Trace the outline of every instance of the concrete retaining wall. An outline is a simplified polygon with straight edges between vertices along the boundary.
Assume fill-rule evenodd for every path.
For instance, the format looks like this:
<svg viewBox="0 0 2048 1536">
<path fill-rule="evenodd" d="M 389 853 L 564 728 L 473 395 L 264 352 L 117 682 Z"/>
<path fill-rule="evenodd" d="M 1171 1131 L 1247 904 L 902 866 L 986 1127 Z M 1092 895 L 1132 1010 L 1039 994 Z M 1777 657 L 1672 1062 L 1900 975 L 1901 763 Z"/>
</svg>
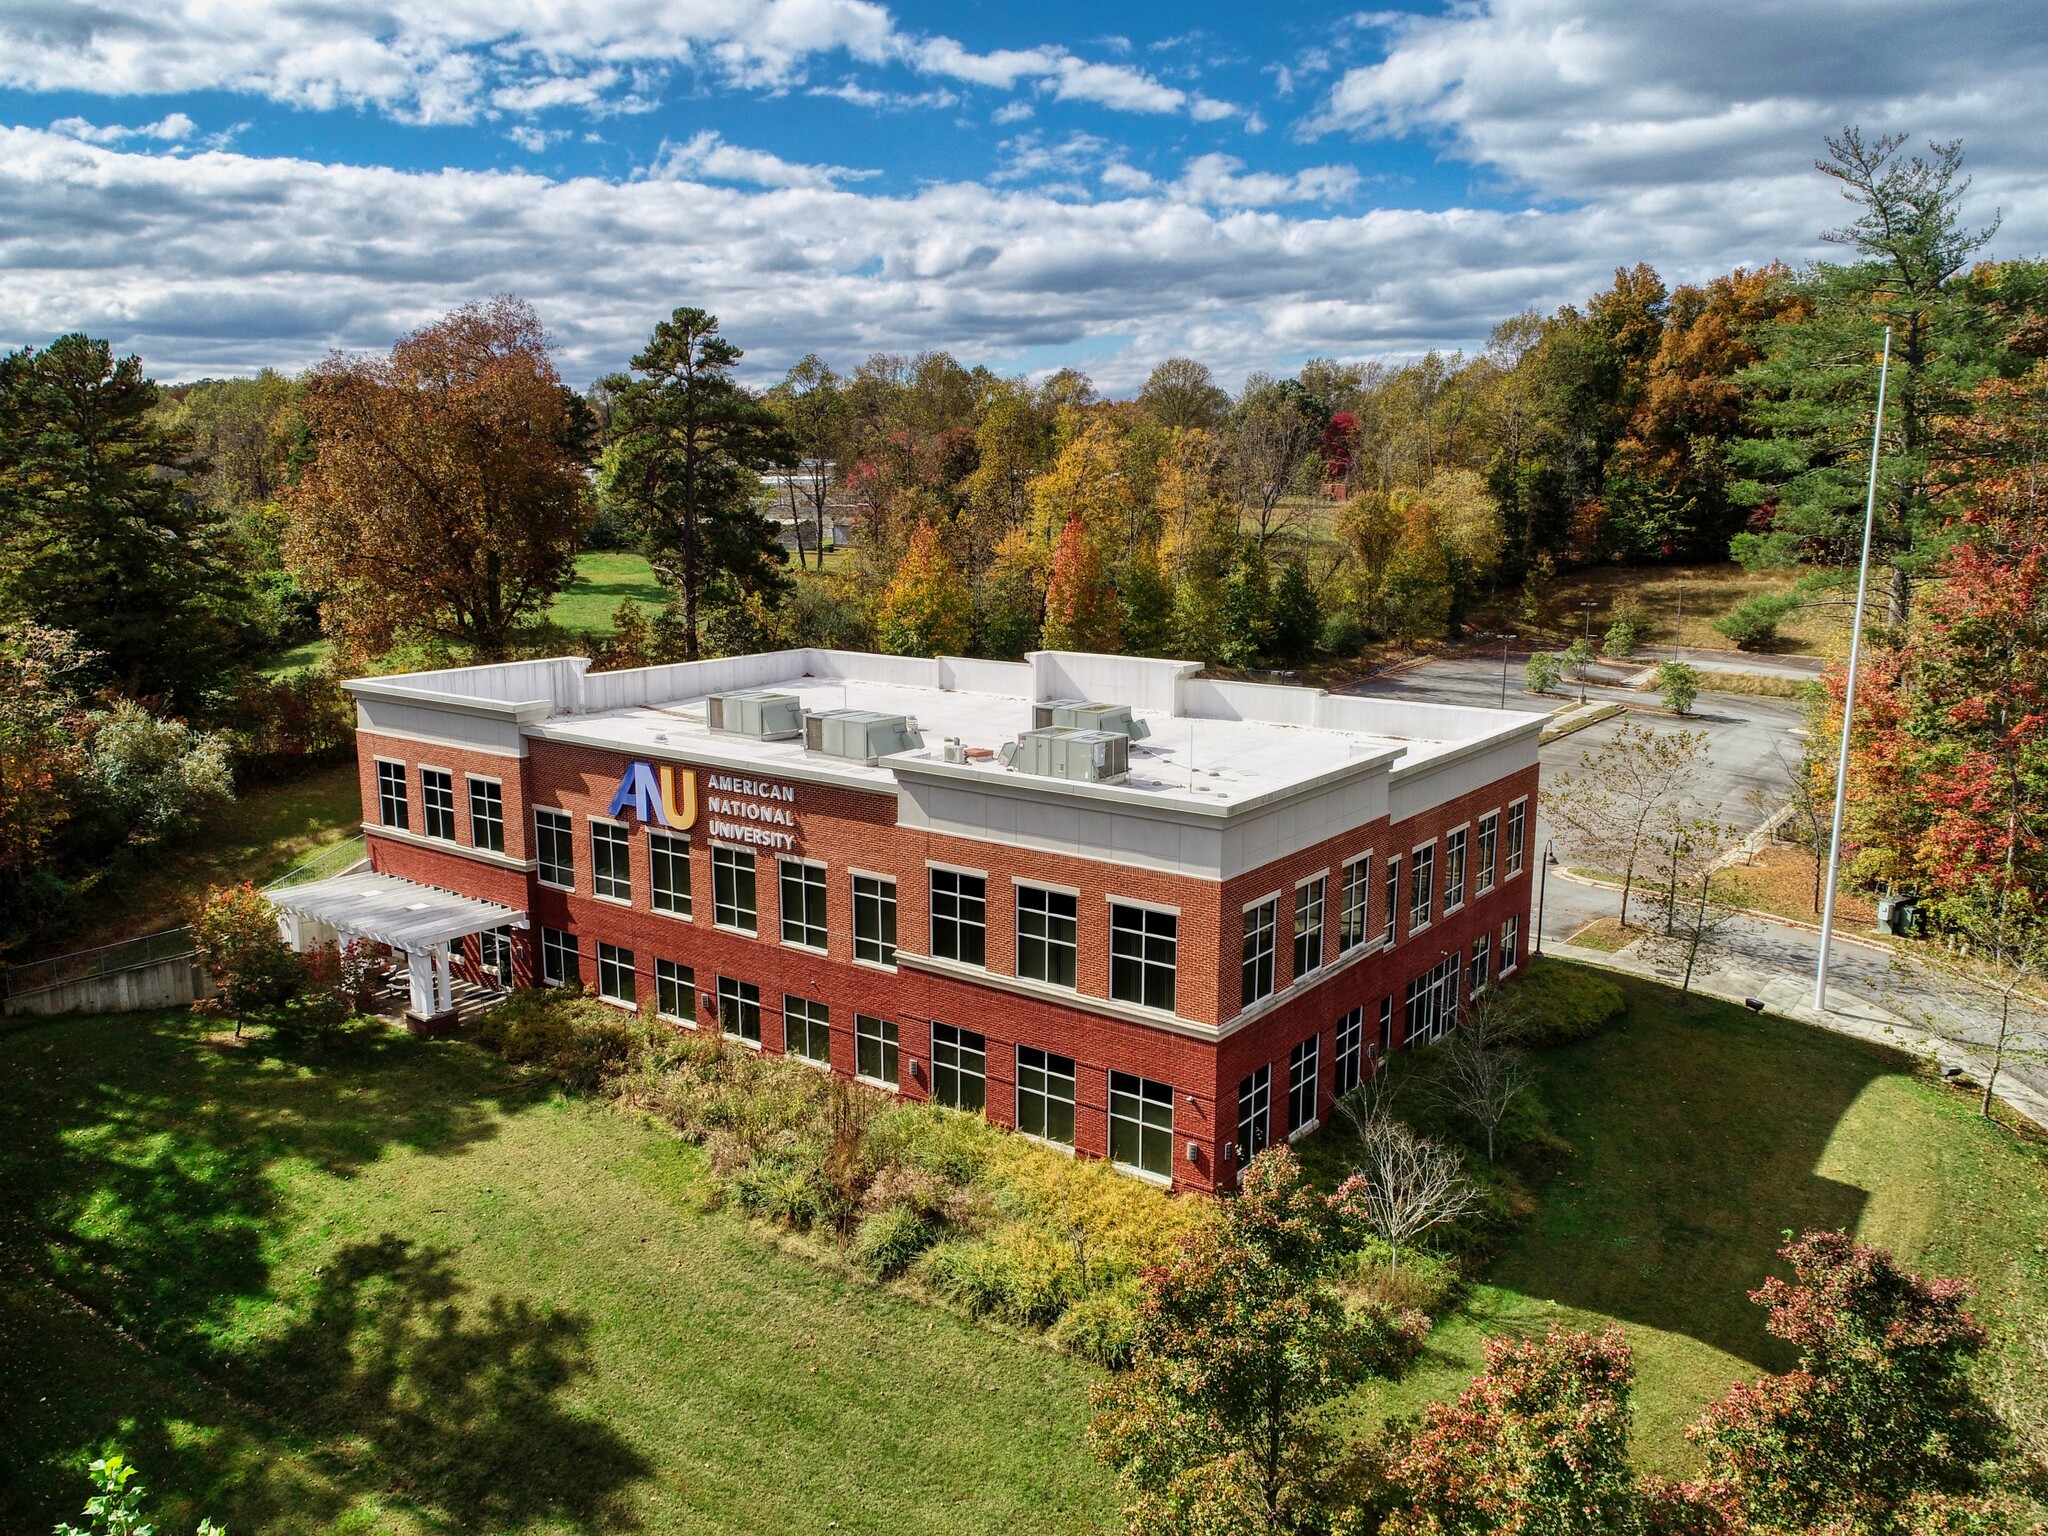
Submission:
<svg viewBox="0 0 2048 1536">
<path fill-rule="evenodd" d="M 5 1011 L 8 1016 L 112 1013 L 178 1007 L 212 995 L 212 985 L 195 956 L 185 955 L 95 976 L 84 977 L 6 999 Z"/>
</svg>

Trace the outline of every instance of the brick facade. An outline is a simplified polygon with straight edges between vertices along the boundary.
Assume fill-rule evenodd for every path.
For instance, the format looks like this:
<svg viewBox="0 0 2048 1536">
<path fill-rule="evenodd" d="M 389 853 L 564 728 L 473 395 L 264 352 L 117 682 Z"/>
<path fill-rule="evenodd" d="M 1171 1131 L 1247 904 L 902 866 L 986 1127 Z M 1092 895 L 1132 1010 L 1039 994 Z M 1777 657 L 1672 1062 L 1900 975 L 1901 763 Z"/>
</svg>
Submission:
<svg viewBox="0 0 2048 1536">
<path fill-rule="evenodd" d="M 371 865 L 379 871 L 525 910 L 533 926 L 514 939 L 517 979 L 537 979 L 539 928 L 573 934 L 584 984 L 595 989 L 599 941 L 632 951 L 639 1006 L 654 1011 L 656 959 L 691 966 L 700 1000 L 725 976 L 760 987 L 763 1050 L 782 1051 L 785 995 L 827 1005 L 832 1068 L 853 1071 L 856 1013 L 893 1021 L 898 1026 L 901 1094 L 929 1095 L 933 1020 L 986 1038 L 986 1113 L 999 1124 L 1014 1124 L 1017 1046 L 1031 1046 L 1075 1061 L 1075 1147 L 1082 1156 L 1107 1153 L 1110 1073 L 1126 1072 L 1173 1088 L 1173 1183 L 1206 1191 L 1231 1183 L 1239 1081 L 1262 1064 L 1273 1066 L 1273 1138 L 1286 1135 L 1289 1053 L 1311 1034 L 1319 1037 L 1316 1116 L 1326 1113 L 1332 1094 L 1336 1022 L 1353 1006 L 1365 1006 L 1367 1039 L 1376 1038 L 1379 1000 L 1394 997 L 1397 1044 L 1404 987 L 1455 949 L 1468 964 L 1472 940 L 1517 916 L 1526 947 L 1533 853 L 1513 878 L 1502 868 L 1491 891 L 1478 893 L 1474 869 L 1462 908 L 1442 913 L 1442 839 L 1446 831 L 1535 795 L 1535 767 L 1405 821 L 1352 827 L 1301 853 L 1223 882 L 897 827 L 894 793 L 794 783 L 790 854 L 826 865 L 827 941 L 824 952 L 782 944 L 777 850 L 755 847 L 758 932 L 740 933 L 713 923 L 710 823 L 715 769 L 696 768 L 697 818 L 689 833 L 693 913 L 687 919 L 652 910 L 650 840 L 629 817 L 631 903 L 594 894 L 590 818 L 604 820 L 629 754 L 533 739 L 525 759 L 364 732 L 358 740 Z M 1175 1013 L 1169 1018 L 1108 1000 L 1111 898 L 1177 910 Z M 1017 882 L 1048 885 L 1076 893 L 1078 983 L 1071 1003 L 1015 976 Z M 930 864 L 982 872 L 986 878 L 986 981 L 928 964 Z M 892 969 L 854 960 L 853 870 L 895 879 L 900 963 Z M 1244 906 L 1278 892 L 1274 994 L 1246 1009 L 1240 1005 Z M 574 826 L 575 889 L 544 886 L 534 868 L 533 808 L 566 810 Z M 1298 881 L 1324 872 L 1323 965 L 1297 986 L 1293 974 L 1293 903 Z M 1368 849 L 1374 854 L 1366 944 L 1351 956 L 1337 953 L 1341 866 Z M 472 852 L 466 780 L 477 775 L 502 784 L 506 849 L 496 858 Z M 420 768 L 439 767 L 454 775 L 457 833 L 452 846 L 423 836 Z M 1436 917 L 1410 934 L 1406 910 L 1409 849 L 1430 840 L 1438 844 Z M 410 830 L 402 836 L 379 829 L 377 758 L 406 764 Z M 1382 948 L 1382 876 L 1389 853 L 1400 855 L 1404 869 L 1397 941 Z"/>
</svg>

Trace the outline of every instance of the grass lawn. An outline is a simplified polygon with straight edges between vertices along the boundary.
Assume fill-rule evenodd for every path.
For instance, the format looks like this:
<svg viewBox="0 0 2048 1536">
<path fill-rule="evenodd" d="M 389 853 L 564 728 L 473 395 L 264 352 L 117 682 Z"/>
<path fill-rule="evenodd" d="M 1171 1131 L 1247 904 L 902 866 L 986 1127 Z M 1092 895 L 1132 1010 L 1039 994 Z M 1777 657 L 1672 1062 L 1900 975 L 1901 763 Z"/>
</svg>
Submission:
<svg viewBox="0 0 2048 1536">
<path fill-rule="evenodd" d="M 704 1159 L 663 1129 L 532 1088 L 470 1047 L 391 1036 L 348 1043 L 300 1066 L 255 1049 L 213 1048 L 201 1027 L 174 1013 L 46 1022 L 0 1034 L 0 1217 L 7 1231 L 0 1300 L 0 1530 L 42 1530 L 83 1503 L 85 1461 L 118 1443 L 142 1465 L 159 1528 L 184 1529 L 206 1511 L 236 1532 L 644 1531 L 1064 1532 L 1096 1528 L 1114 1506 L 1109 1483 L 1081 1446 L 1092 1368 L 781 1254 L 728 1210 L 707 1210 Z"/>
<path fill-rule="evenodd" d="M 555 623 L 572 630 L 609 633 L 615 613 L 622 601 L 631 600 L 643 608 L 650 618 L 666 604 L 668 595 L 643 555 L 623 551 L 591 551 L 577 557 L 575 581 L 556 599 L 547 616 Z"/>
<path fill-rule="evenodd" d="M 1651 625 L 1645 644 L 1672 644 L 1731 652 L 1739 649 L 1712 624 L 1751 596 L 1788 590 L 1803 573 L 1786 570 L 1752 571 L 1730 563 L 1704 566 L 1598 566 L 1560 573 L 1552 597 L 1553 624 L 1543 643 L 1562 646 L 1583 633 L 1584 618 L 1579 605 L 1588 600 L 1599 605 L 1592 615 L 1593 640 L 1597 646 L 1616 599 L 1630 593 L 1644 605 Z M 1846 649 L 1850 604 L 1796 609 L 1780 626 L 1778 643 L 1769 649 L 1781 652 L 1830 655 Z M 1515 625 L 1528 641 L 1539 633 L 1526 623 Z"/>
<path fill-rule="evenodd" d="M 2012 1326 L 2048 1324 L 2048 1153 L 1978 1119 L 1966 1096 L 1919 1079 L 1900 1056 L 1707 998 L 1681 1002 L 1671 988 L 1618 976 L 1631 1006 L 1622 1020 L 1596 1038 L 1535 1057 L 1557 1129 L 1576 1150 L 1461 1312 L 1435 1330 L 1422 1368 L 1397 1385 L 1363 1390 L 1348 1411 L 1367 1422 L 1454 1393 L 1477 1366 L 1484 1334 L 1620 1323 L 1637 1353 L 1637 1455 L 1647 1466 L 1674 1472 L 1693 1466 L 1683 1431 L 1731 1382 L 1791 1363 L 1746 1296 L 1772 1269 L 1784 1229 L 1845 1228 L 1927 1272 L 1978 1280 L 1977 1312 L 2010 1350 Z"/>
</svg>

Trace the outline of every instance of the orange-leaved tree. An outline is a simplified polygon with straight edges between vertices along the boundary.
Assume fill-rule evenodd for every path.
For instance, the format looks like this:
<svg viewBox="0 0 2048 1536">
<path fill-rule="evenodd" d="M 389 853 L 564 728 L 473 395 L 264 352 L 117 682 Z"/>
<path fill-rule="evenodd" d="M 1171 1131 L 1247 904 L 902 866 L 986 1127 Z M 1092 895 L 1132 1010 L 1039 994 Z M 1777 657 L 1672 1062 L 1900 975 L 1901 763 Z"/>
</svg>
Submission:
<svg viewBox="0 0 2048 1536">
<path fill-rule="evenodd" d="M 503 296 L 472 304 L 399 339 L 387 358 L 332 356 L 311 374 L 303 405 L 314 455 L 291 493 L 284 556 L 301 584 L 323 594 L 322 621 L 344 648 L 357 657 L 374 655 L 403 640 L 451 639 L 487 658 L 505 655 L 517 627 L 541 613 L 570 580 L 590 513 L 585 467 L 589 451 L 580 415 L 550 360 L 550 342 L 529 304 Z"/>
<path fill-rule="evenodd" d="M 923 523 L 913 532 L 906 555 L 884 597 L 877 625 L 883 648 L 892 654 L 923 657 L 963 653 L 970 641 L 972 597 L 966 583 L 946 549 L 935 524 Z"/>
<path fill-rule="evenodd" d="M 1120 609 L 1116 594 L 1110 586 L 1102 557 L 1079 517 L 1068 519 L 1054 547 L 1047 588 L 1041 643 L 1049 650 L 1116 652 L 1121 646 Z"/>
</svg>

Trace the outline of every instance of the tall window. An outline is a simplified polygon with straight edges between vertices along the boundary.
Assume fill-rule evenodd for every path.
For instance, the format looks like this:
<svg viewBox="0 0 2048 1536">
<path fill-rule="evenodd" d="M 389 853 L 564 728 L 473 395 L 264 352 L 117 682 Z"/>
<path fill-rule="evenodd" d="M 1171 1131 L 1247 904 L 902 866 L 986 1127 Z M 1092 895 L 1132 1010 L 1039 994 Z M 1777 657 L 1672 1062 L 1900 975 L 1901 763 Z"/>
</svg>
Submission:
<svg viewBox="0 0 2048 1536">
<path fill-rule="evenodd" d="M 986 914 L 985 877 L 945 869 L 930 870 L 931 954 L 936 957 L 976 966 L 985 965 Z"/>
<path fill-rule="evenodd" d="M 757 985 L 720 975 L 717 981 L 717 1004 L 721 1029 L 726 1034 L 758 1045 L 762 1039 L 760 993 Z"/>
<path fill-rule="evenodd" d="M 1237 1155 L 1240 1168 L 1270 1144 L 1271 1065 L 1263 1065 L 1241 1080 L 1238 1089 Z"/>
<path fill-rule="evenodd" d="M 1410 900 L 1408 929 L 1411 933 L 1425 926 L 1431 921 L 1434 896 L 1434 845 L 1415 850 L 1411 857 Z"/>
<path fill-rule="evenodd" d="M 753 853 L 714 844 L 712 851 L 712 863 L 714 886 L 714 920 L 717 924 L 753 933 L 758 931 L 755 857 Z"/>
<path fill-rule="evenodd" d="M 1172 913 L 1114 903 L 1110 908 L 1111 928 L 1110 993 L 1111 998 L 1169 1012 L 1175 1008 L 1178 917 Z"/>
<path fill-rule="evenodd" d="M 1447 914 L 1463 904 L 1465 895 L 1468 829 L 1460 827 L 1447 836 L 1445 847 L 1444 886 L 1444 909 Z"/>
<path fill-rule="evenodd" d="M 1369 895 L 1372 873 L 1372 856 L 1369 852 L 1344 866 L 1340 886 L 1340 904 L 1338 916 L 1338 950 L 1340 954 L 1364 942 L 1367 938 Z"/>
<path fill-rule="evenodd" d="M 1395 941 L 1399 896 L 1399 883 L 1400 861 L 1398 856 L 1390 856 L 1386 864 L 1383 880 L 1383 906 L 1382 910 L 1383 938 L 1389 945 Z"/>
<path fill-rule="evenodd" d="M 657 1010 L 661 1016 L 680 1023 L 694 1026 L 697 1011 L 693 968 L 670 960 L 658 959 L 653 963 L 657 988 Z"/>
<path fill-rule="evenodd" d="M 1506 917 L 1502 928 L 1500 952 L 1500 974 L 1504 977 L 1516 970 L 1519 963 L 1520 918 L 1518 914 Z"/>
<path fill-rule="evenodd" d="M 1524 864 L 1526 801 L 1520 801 L 1509 807 L 1508 811 L 1506 847 L 1506 874 L 1509 879 L 1522 873 Z"/>
<path fill-rule="evenodd" d="M 785 1053 L 819 1064 L 830 1064 L 829 1009 L 825 1003 L 785 995 L 784 999 Z"/>
<path fill-rule="evenodd" d="M 1295 1046 L 1290 1054 L 1289 1073 L 1289 1133 L 1298 1133 L 1317 1121 L 1319 1078 L 1320 1035 L 1312 1035 Z"/>
<path fill-rule="evenodd" d="M 978 1112 L 984 1110 L 986 1097 L 986 1041 L 982 1034 L 935 1022 L 931 1025 L 932 1053 L 932 1097 L 935 1103 L 957 1109 Z"/>
<path fill-rule="evenodd" d="M 481 850 L 503 853 L 505 844 L 502 787 L 497 780 L 469 778 L 468 785 L 473 846 Z"/>
<path fill-rule="evenodd" d="M 648 836 L 651 880 L 651 900 L 654 911 L 688 917 L 692 911 L 692 897 L 690 852 L 687 838 L 668 833 L 650 832 Z"/>
<path fill-rule="evenodd" d="M 1474 939 L 1470 967 L 1470 994 L 1475 997 L 1486 989 L 1491 980 L 1491 935 L 1483 931 Z"/>
<path fill-rule="evenodd" d="M 896 883 L 893 879 L 857 874 L 852 877 L 855 932 L 854 958 L 894 966 L 896 957 Z"/>
<path fill-rule="evenodd" d="M 1340 1097 L 1358 1086 L 1363 1077 L 1364 1035 L 1364 1009 L 1361 1005 L 1351 1009 L 1338 1021 L 1335 1031 L 1335 1048 L 1333 1060 L 1333 1093 Z"/>
<path fill-rule="evenodd" d="M 1484 895 L 1496 884 L 1499 812 L 1489 812 L 1479 820 L 1476 850 L 1476 882 L 1478 894 Z"/>
<path fill-rule="evenodd" d="M 634 953 L 630 950 L 601 941 L 597 945 L 598 987 L 600 997 L 608 1001 L 630 1006 L 635 1005 L 637 996 Z"/>
<path fill-rule="evenodd" d="M 486 930 L 479 935 L 480 966 L 503 986 L 513 986 L 515 976 L 514 967 L 512 929 L 508 925 Z"/>
<path fill-rule="evenodd" d="M 573 822 L 567 813 L 546 809 L 536 809 L 535 817 L 538 876 L 540 883 L 566 889 L 574 889 Z"/>
<path fill-rule="evenodd" d="M 1408 983 L 1406 997 L 1405 1040 L 1410 1047 L 1431 1043 L 1456 1025 L 1459 1001 L 1459 983 L 1462 957 L 1454 951 L 1425 974 Z"/>
<path fill-rule="evenodd" d="M 1069 988 L 1077 986 L 1077 900 L 1073 894 L 1028 886 L 1017 887 L 1017 975 Z"/>
<path fill-rule="evenodd" d="M 1017 1047 L 1017 1129 L 1025 1134 L 1072 1147 L 1075 1135 L 1076 1071 L 1073 1059 L 1025 1046 Z"/>
<path fill-rule="evenodd" d="M 1242 1005 L 1248 1006 L 1274 991 L 1277 918 L 1277 898 L 1270 898 L 1245 910 L 1242 949 Z"/>
<path fill-rule="evenodd" d="M 426 836 L 451 842 L 456 839 L 455 806 L 452 774 L 446 770 L 423 768 L 421 772 L 423 831 Z"/>
<path fill-rule="evenodd" d="M 855 1023 L 856 1047 L 856 1074 L 865 1079 L 892 1086 L 898 1084 L 898 1027 L 895 1022 L 858 1014 Z"/>
<path fill-rule="evenodd" d="M 379 818 L 382 825 L 400 830 L 409 829 L 409 804 L 405 765 L 379 760 L 377 766 Z"/>
<path fill-rule="evenodd" d="M 590 825 L 593 859 L 593 888 L 596 895 L 617 900 L 631 901 L 630 843 L 624 826 L 592 819 Z"/>
<path fill-rule="evenodd" d="M 1172 1168 L 1174 1111 L 1173 1090 L 1169 1085 L 1113 1070 L 1109 1085 L 1109 1154 L 1112 1162 L 1161 1177 L 1171 1177 Z"/>
<path fill-rule="evenodd" d="M 1323 927 L 1326 886 L 1326 878 L 1320 876 L 1297 888 L 1294 907 L 1293 951 L 1294 975 L 1297 979 L 1319 968 L 1322 963 L 1324 942 Z"/>
<path fill-rule="evenodd" d="M 542 980 L 550 985 L 566 985 L 580 982 L 580 958 L 574 936 L 560 930 L 543 927 L 540 931 L 540 945 Z"/>
<path fill-rule="evenodd" d="M 823 950 L 827 947 L 826 868 L 820 863 L 783 858 L 780 862 L 780 884 L 782 939 L 786 943 Z"/>
</svg>

